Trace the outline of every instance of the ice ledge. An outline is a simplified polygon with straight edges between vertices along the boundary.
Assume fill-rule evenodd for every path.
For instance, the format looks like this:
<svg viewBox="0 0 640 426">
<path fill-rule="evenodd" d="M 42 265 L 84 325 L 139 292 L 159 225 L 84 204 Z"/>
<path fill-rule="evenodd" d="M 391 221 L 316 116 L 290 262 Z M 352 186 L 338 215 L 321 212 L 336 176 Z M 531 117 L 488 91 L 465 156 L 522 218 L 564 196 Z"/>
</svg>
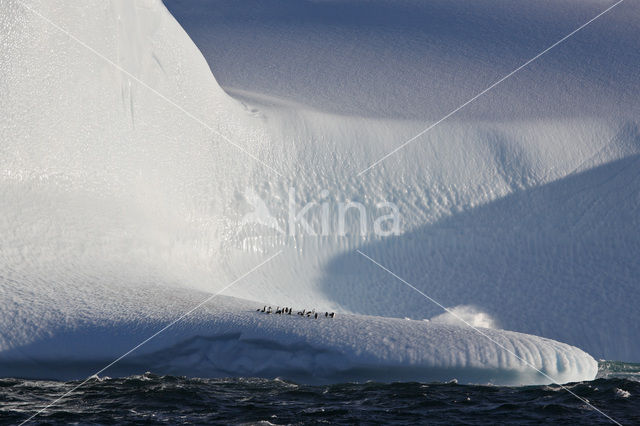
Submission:
<svg viewBox="0 0 640 426">
<path fill-rule="evenodd" d="M 400 319 L 357 315 L 340 315 L 333 319 L 267 314 L 256 312 L 254 303 L 229 297 L 220 297 L 203 311 L 168 330 L 103 374 L 114 376 L 134 374 L 150 371 L 154 373 L 203 377 L 279 377 L 303 383 L 329 383 L 359 381 L 416 381 L 427 382 L 456 380 L 461 383 L 508 385 L 528 385 L 593 380 L 597 373 L 597 362 L 588 354 L 577 348 L 545 338 L 502 330 L 481 329 L 493 342 L 470 327 Z M 47 337 L 0 353 L 0 376 L 64 379 L 80 379 L 92 374 L 162 327 L 164 322 L 139 316 L 135 319 L 87 324 L 68 322 L 68 327 L 49 330 Z"/>
</svg>

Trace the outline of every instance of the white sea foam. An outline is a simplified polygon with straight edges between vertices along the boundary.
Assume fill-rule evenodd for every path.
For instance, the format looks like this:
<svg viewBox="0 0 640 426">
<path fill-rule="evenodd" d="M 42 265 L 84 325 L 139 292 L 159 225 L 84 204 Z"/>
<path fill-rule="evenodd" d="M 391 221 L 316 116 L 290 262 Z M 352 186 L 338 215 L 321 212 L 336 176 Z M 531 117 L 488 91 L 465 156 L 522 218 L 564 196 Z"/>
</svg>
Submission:
<svg viewBox="0 0 640 426">
<path fill-rule="evenodd" d="M 473 327 L 488 328 L 498 328 L 493 318 L 488 314 L 477 309 L 476 307 L 472 306 L 461 305 L 452 308 L 448 308 L 448 311 L 430 319 L 431 322 L 435 323 L 456 324 L 460 326 L 465 325 L 469 325 Z"/>
<path fill-rule="evenodd" d="M 624 398 L 628 398 L 631 396 L 630 392 L 627 391 L 622 389 L 617 388 L 616 387 L 615 392 L 618 397 Z"/>
</svg>

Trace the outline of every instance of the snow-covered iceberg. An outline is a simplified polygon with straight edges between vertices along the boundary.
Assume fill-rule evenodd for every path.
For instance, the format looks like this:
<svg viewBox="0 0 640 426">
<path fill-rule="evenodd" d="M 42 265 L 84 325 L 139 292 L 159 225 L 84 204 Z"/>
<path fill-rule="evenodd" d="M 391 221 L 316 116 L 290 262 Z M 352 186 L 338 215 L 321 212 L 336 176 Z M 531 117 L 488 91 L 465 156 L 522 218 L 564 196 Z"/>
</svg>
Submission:
<svg viewBox="0 0 640 426">
<path fill-rule="evenodd" d="M 427 31 L 432 42 L 406 35 L 421 24 L 400 25 L 407 15 L 434 14 L 455 23 L 456 6 L 389 5 L 378 1 L 359 19 L 351 2 L 339 3 L 350 12 L 339 16 L 340 32 L 323 26 L 324 2 L 276 3 L 258 19 L 224 2 L 213 14 L 205 2 L 168 3 L 181 21 L 205 53 L 207 60 L 160 1 L 8 1 L 2 2 L 0 182 L 0 375 L 65 378 L 88 376 L 279 250 L 283 253 L 224 293 L 239 298 L 217 298 L 145 345 L 104 374 L 125 374 L 149 370 L 171 374 L 277 376 L 315 382 L 349 380 L 450 380 L 503 384 L 562 382 L 595 378 L 596 364 L 590 355 L 557 339 L 606 357 L 633 360 L 640 356 L 635 317 L 638 231 L 633 214 L 640 200 L 626 194 L 637 187 L 638 132 L 633 113 L 637 100 L 618 92 L 600 98 L 601 106 L 583 106 L 590 92 L 601 90 L 595 70 L 561 83 L 579 92 L 580 107 L 562 115 L 541 113 L 565 94 L 543 85 L 577 59 L 581 49 L 572 49 L 568 64 L 557 58 L 537 76 L 539 88 L 552 92 L 552 99 L 516 114 L 494 106 L 519 99 L 516 79 L 506 101 L 496 93 L 490 104 L 439 126 L 419 143 L 361 176 L 356 174 L 437 117 L 436 103 L 457 100 L 536 52 L 538 44 L 516 37 L 500 48 L 512 61 L 502 63 L 482 37 L 501 38 L 481 17 L 541 16 L 543 7 L 469 9 L 469 45 L 456 52 L 454 32 Z M 402 215 L 402 232 L 382 240 L 350 218 L 345 235 L 319 235 L 287 230 L 286 203 L 293 189 L 298 203 L 359 201 L 372 213 L 381 201 L 395 202 Z M 264 44 L 261 57 L 251 46 L 251 36 L 276 45 L 298 42 L 288 63 L 295 71 L 316 69 L 294 53 L 321 51 L 323 36 L 363 44 L 338 70 L 325 67 L 342 88 L 337 102 L 322 88 L 323 81 L 285 79 L 298 89 L 269 90 L 247 84 L 267 85 L 287 62 L 264 66 L 274 45 Z M 471 329 L 435 317 L 443 312 L 354 251 L 359 247 L 447 306 L 475 305 L 480 315 L 511 331 L 482 329 L 509 351 Z M 460 74 L 434 92 L 432 86 L 417 87 L 431 94 L 403 114 L 407 92 L 395 90 L 421 78 L 419 56 L 429 57 L 433 75 L 482 63 L 482 72 L 463 84 Z M 265 303 L 339 311 L 335 320 L 261 315 L 254 310 Z M 568 16 L 567 30 L 603 5 L 598 2 L 569 2 L 556 6 Z M 627 51 L 616 58 L 616 77 L 634 88 L 635 53 Z M 629 45 L 637 5 L 615 21 L 621 46 Z M 540 47 L 562 34 L 566 23 L 555 14 L 541 31 Z M 347 78 L 367 68 L 374 74 L 368 99 L 353 96 L 367 81 Z M 275 222 L 245 224 L 258 199 Z M 385 63 L 406 63 L 408 68 L 394 81 L 374 54 L 385 54 Z M 397 44 L 408 38 L 426 48 L 410 58 Z M 270 20 L 290 22 L 301 22 L 308 40 Z M 311 209 L 306 219 L 314 230 L 323 225 L 322 209 Z M 600 27 L 596 45 L 600 54 L 612 38 Z M 221 88 L 211 72 L 239 77 Z M 344 51 L 322 57 L 335 65 Z M 512 355 L 511 351 L 545 373 L 547 378 Z M 238 60 L 228 60 L 229 48 Z"/>
</svg>

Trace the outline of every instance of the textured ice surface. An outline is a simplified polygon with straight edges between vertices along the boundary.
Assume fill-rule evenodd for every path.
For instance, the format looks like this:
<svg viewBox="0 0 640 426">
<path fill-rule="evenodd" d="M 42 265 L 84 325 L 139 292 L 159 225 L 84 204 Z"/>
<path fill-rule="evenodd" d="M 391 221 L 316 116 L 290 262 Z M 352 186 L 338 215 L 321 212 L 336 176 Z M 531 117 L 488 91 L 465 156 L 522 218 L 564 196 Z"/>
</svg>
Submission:
<svg viewBox="0 0 640 426">
<path fill-rule="evenodd" d="M 409 320 L 345 314 L 326 319 L 323 312 L 317 319 L 291 315 L 279 315 L 256 312 L 257 304 L 225 296 L 218 296 L 193 314 L 158 336 L 106 372 L 110 376 L 132 374 L 146 369 L 157 373 L 209 377 L 249 376 L 256 377 L 280 377 L 307 383 L 318 383 L 373 380 L 382 381 L 446 381 L 454 379 L 466 383 L 488 383 L 508 385 L 547 383 L 551 381 L 510 353 L 514 353 L 558 382 L 594 379 L 597 372 L 597 362 L 587 354 L 574 347 L 539 337 L 498 330 L 481 329 L 506 350 L 467 327 Z M 112 286 L 109 294 L 100 289 L 85 300 L 66 300 L 54 296 L 49 300 L 56 314 L 29 324 L 39 309 L 20 311 L 14 321 L 22 321 L 21 335 L 0 343 L 0 376 L 44 377 L 61 379 L 80 378 L 88 371 L 97 371 L 172 320 L 207 298 L 207 294 L 189 290 L 177 294 L 174 289 L 155 286 L 131 288 Z"/>
<path fill-rule="evenodd" d="M 268 287 L 273 301 L 306 299 L 306 303 L 324 304 L 352 312 L 421 319 L 441 314 L 440 308 L 423 299 L 353 251 L 357 247 L 446 306 L 471 305 L 493 318 L 503 328 L 554 338 L 581 347 L 598 358 L 634 360 L 640 357 L 638 332 L 640 230 L 637 212 L 640 206 L 640 134 L 637 117 L 640 112 L 637 37 L 640 8 L 637 3 L 623 3 L 455 115 L 363 175 L 358 172 L 612 4 L 606 1 L 513 2 L 509 1 L 288 1 L 222 2 L 167 0 L 166 4 L 203 53 L 223 89 L 262 112 L 275 141 L 281 140 L 293 160 L 291 175 L 301 205 L 310 200 L 322 202 L 322 189 L 328 189 L 330 201 L 350 200 L 363 202 L 372 213 L 377 202 L 392 201 L 401 208 L 403 235 L 379 240 L 359 237 L 356 220 L 346 238 L 298 237 L 290 270 L 274 283 L 240 285 L 232 293 L 247 298 Z M 286 195 L 272 185 L 257 189 L 275 216 L 286 219 Z M 269 248 L 268 232 L 249 229 L 240 239 L 244 247 Z M 321 226 L 321 208 L 314 209 L 307 216 L 317 231 Z"/>
<path fill-rule="evenodd" d="M 284 253 L 228 290 L 227 294 L 264 303 L 337 310 L 342 314 L 332 323 L 290 322 L 300 320 L 257 316 L 246 302 L 229 301 L 189 319 L 121 365 L 121 373 L 153 369 L 178 374 L 279 375 L 313 381 L 366 378 L 443 380 L 451 377 L 472 382 L 537 383 L 546 381 L 474 332 L 442 318 L 429 322 L 342 315 L 346 312 L 422 320 L 443 312 L 354 252 L 358 247 L 447 306 L 473 306 L 479 323 L 553 338 L 582 348 L 599 357 L 636 360 L 640 355 L 637 333 L 639 229 L 637 99 L 637 50 L 632 47 L 639 7 L 625 5 L 566 47 L 360 178 L 354 174 L 422 128 L 605 6 L 599 1 L 528 5 L 520 12 L 505 2 L 486 9 L 458 1 L 425 5 L 370 2 L 360 16 L 358 3 L 330 3 L 347 9 L 334 29 L 325 2 L 267 2 L 263 8 L 237 9 L 236 2 L 219 2 L 214 10 L 202 2 L 169 4 L 198 47 L 158 1 L 27 2 L 31 7 L 157 91 L 152 91 L 15 1 L 1 2 L 0 245 L 0 341 L 3 375 L 80 377 L 96 370 L 187 310 L 203 293 L 218 290 L 281 248 Z M 378 202 L 395 201 L 403 215 L 402 235 L 384 239 L 358 234 L 358 223 L 351 220 L 346 236 L 285 236 L 265 226 L 242 226 L 242 217 L 251 210 L 251 192 L 259 197 L 284 229 L 289 187 L 295 188 L 299 207 L 312 199 L 361 201 L 373 213 Z M 492 329 L 492 335 L 559 381 L 589 379 L 596 373 L 593 359 L 578 349 L 541 338 Z M 499 24 L 512 20 L 524 31 L 508 39 Z M 468 37 L 456 36 L 442 20 L 468 29 Z M 319 208 L 306 216 L 316 229 L 322 221 Z M 235 99 L 223 92 L 210 70 L 215 72 Z M 434 27 L 421 27 L 419 16 L 430 16 Z M 243 149 L 278 171 L 281 176 L 250 157 Z M 297 364 L 296 347 L 307 361 Z M 433 72 L 421 74 L 428 62 Z"/>
</svg>

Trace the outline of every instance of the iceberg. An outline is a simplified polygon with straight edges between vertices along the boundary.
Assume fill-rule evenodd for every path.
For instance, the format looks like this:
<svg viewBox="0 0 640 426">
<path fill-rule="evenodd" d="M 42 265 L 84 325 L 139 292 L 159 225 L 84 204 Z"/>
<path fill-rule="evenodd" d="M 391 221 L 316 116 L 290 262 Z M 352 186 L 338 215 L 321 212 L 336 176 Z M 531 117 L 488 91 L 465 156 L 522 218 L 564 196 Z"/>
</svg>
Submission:
<svg viewBox="0 0 640 426">
<path fill-rule="evenodd" d="M 640 358 L 635 307 L 640 298 L 635 288 L 640 250 L 637 220 L 638 156 L 637 99 L 629 95 L 638 59 L 632 44 L 638 6 L 610 14 L 615 35 L 598 22 L 583 40 L 526 74 L 548 98 L 522 103 L 519 87 L 531 83 L 523 75 L 362 175 L 363 170 L 453 107 L 600 11 L 601 2 L 560 2 L 551 20 L 538 5 L 469 8 L 466 39 L 444 29 L 446 22 L 459 25 L 455 7 L 473 2 L 430 5 L 376 2 L 361 16 L 352 2 L 335 2 L 345 12 L 332 32 L 325 2 L 275 3 L 256 17 L 231 3 L 185 2 L 155 0 L 62 2 L 9 0 L 2 3 L 0 172 L 0 376 L 70 379 L 90 376 L 279 250 L 283 253 L 113 366 L 106 374 L 131 374 L 151 370 L 160 374 L 279 377 L 313 383 L 356 380 L 447 380 L 514 385 L 591 380 L 598 371 L 593 356 L 631 360 Z M 359 201 L 369 216 L 383 202 L 397 206 L 402 218 L 401 231 L 382 238 L 351 215 L 344 220 L 345 233 L 323 232 L 325 205 Z M 435 299 L 476 320 L 477 330 L 459 323 L 355 252 L 360 248 Z M 339 312 L 333 320 L 267 315 L 254 311 L 266 303 Z M 491 24 L 533 17 L 541 27 L 503 39 L 509 28 Z M 315 233 L 286 222 L 292 193 L 297 215 L 306 203 L 315 203 L 302 218 Z M 587 43 L 592 51 L 590 69 L 579 68 Z M 328 210 L 330 228 L 339 222 L 339 211 Z M 258 211 L 269 212 L 268 220 L 248 221 Z M 613 74 L 625 90 L 602 78 Z M 473 80 L 459 72 L 476 69 Z M 293 74 L 278 80 L 284 68 Z"/>
</svg>

